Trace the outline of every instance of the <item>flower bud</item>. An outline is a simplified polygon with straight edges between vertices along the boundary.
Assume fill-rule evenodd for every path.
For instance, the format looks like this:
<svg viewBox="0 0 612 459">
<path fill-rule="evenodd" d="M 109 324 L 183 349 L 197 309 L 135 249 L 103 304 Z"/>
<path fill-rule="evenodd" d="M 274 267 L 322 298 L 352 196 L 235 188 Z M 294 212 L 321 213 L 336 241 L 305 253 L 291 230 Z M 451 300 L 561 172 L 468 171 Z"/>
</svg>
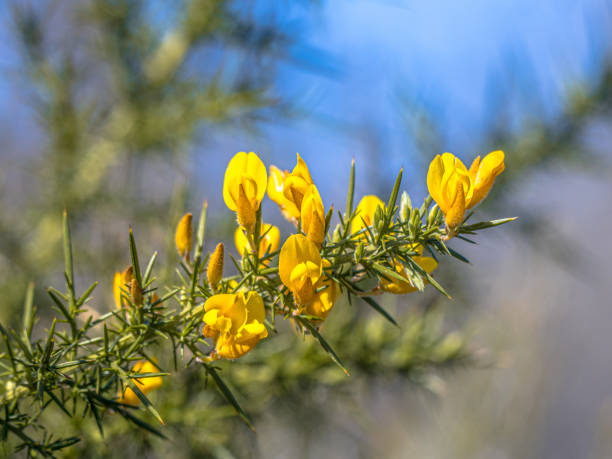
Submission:
<svg viewBox="0 0 612 459">
<path fill-rule="evenodd" d="M 207 278 L 209 283 L 213 290 L 215 290 L 223 275 L 224 255 L 224 247 L 223 243 L 219 243 L 209 259 L 207 270 Z"/>
<path fill-rule="evenodd" d="M 175 241 L 178 253 L 182 257 L 188 257 L 193 245 L 193 238 L 192 213 L 186 213 L 181 219 L 178 224 L 175 235 Z"/>
<path fill-rule="evenodd" d="M 364 245 L 360 243 L 361 244 L 358 244 L 356 249 L 354 253 L 354 260 L 356 264 L 359 264 L 363 255 L 364 247 Z"/>
<path fill-rule="evenodd" d="M 405 222 L 409 220 L 410 213 L 412 206 L 410 197 L 406 191 L 404 191 L 401 196 L 400 207 L 399 217 L 401 222 Z"/>
<path fill-rule="evenodd" d="M 337 242 L 340 241 L 341 237 L 341 228 L 340 224 L 338 224 L 335 229 L 332 236 L 332 240 L 333 242 Z"/>
<path fill-rule="evenodd" d="M 130 291 L 131 296 L 133 304 L 136 306 L 141 306 L 143 301 L 143 294 L 142 289 L 138 283 L 138 282 L 135 278 L 131 280 Z"/>
</svg>

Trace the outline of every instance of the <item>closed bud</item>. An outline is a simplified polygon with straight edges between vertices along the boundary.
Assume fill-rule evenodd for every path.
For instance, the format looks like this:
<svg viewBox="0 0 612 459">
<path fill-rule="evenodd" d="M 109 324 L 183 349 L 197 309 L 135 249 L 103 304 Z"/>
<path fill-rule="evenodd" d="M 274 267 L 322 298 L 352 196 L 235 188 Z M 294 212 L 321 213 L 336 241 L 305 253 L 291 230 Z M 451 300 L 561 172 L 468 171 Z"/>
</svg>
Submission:
<svg viewBox="0 0 612 459">
<path fill-rule="evenodd" d="M 399 217 L 400 215 L 400 221 L 404 222 L 408 221 L 410 216 L 410 212 L 412 208 L 411 200 L 407 192 L 405 190 L 401 196 Z"/>
<path fill-rule="evenodd" d="M 438 215 L 438 211 L 439 207 L 435 204 L 430 210 L 428 214 L 427 221 L 427 226 L 430 227 L 434 225 L 436 221 Z"/>
<path fill-rule="evenodd" d="M 361 262 L 361 257 L 362 259 L 364 249 L 364 245 L 359 243 L 354 253 L 354 260 L 357 264 Z"/>
<path fill-rule="evenodd" d="M 209 259 L 207 270 L 207 278 L 210 285 L 214 290 L 217 286 L 221 279 L 223 275 L 224 259 L 224 247 L 223 243 L 219 243 Z"/>
<path fill-rule="evenodd" d="M 186 257 L 188 258 L 192 248 L 193 242 L 193 236 L 192 213 L 186 213 L 181 219 L 178 224 L 175 235 L 175 241 L 178 253 L 182 257 Z"/>
<path fill-rule="evenodd" d="M 133 304 L 136 306 L 141 306 L 143 301 L 143 294 L 142 289 L 135 278 L 134 277 L 131 281 L 130 288 L 130 292 Z"/>
<path fill-rule="evenodd" d="M 375 213 L 374 212 L 373 224 L 374 228 L 380 233 L 384 224 L 384 211 L 382 207 L 377 207 Z"/>
<path fill-rule="evenodd" d="M 339 242 L 341 239 L 341 228 L 340 224 L 338 224 L 335 229 L 333 233 L 332 238 L 333 242 Z"/>
</svg>

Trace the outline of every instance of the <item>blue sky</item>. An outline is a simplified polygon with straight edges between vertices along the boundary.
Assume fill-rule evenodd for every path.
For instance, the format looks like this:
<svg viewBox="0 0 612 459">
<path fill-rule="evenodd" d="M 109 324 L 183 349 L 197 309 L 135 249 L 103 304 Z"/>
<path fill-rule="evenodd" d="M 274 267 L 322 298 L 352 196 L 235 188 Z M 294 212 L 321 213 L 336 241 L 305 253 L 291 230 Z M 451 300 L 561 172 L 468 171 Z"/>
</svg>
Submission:
<svg viewBox="0 0 612 459">
<path fill-rule="evenodd" d="M 429 113 L 443 137 L 443 149 L 467 158 L 494 149 L 495 145 L 483 145 L 483 133 L 500 112 L 509 112 L 517 127 L 524 116 L 554 117 L 561 107 L 565 91 L 574 84 L 591 80 L 596 76 L 610 40 L 611 20 L 609 2 L 605 0 L 501 0 L 467 0 L 459 2 L 446 0 L 332 0 L 313 8 L 306 1 L 295 7 L 281 0 L 275 5 L 286 14 L 285 27 L 298 27 L 303 41 L 292 50 L 293 60 L 308 62 L 315 70 L 305 72 L 303 67 L 290 64 L 281 65 L 276 88 L 283 95 L 297 102 L 309 115 L 302 118 L 288 119 L 265 126 L 260 137 L 236 135 L 221 131 L 212 144 L 194 146 L 194 158 L 197 171 L 210 174 L 209 152 L 218 157 L 220 169 L 234 152 L 246 149 L 259 151 L 267 161 L 289 169 L 298 150 L 324 179 L 330 169 L 343 172 L 321 184 L 322 193 L 332 199 L 344 193 L 350 157 L 358 158 L 358 192 L 385 191 L 385 185 L 401 166 L 405 166 L 408 179 L 421 180 L 417 175 L 410 176 L 414 166 L 414 147 L 406 122 L 406 106 L 400 102 L 400 94 L 409 99 L 413 108 L 422 109 Z M 15 97 L 16 75 L 0 78 L 0 117 L 5 125 L 2 131 L 9 133 L 28 128 L 30 111 L 18 108 L 23 101 Z M 12 69 L 17 55 L 9 26 L 0 27 L 0 66 Z M 167 2 L 152 2 L 152 15 L 167 20 Z M 422 193 L 422 183 L 409 188 Z M 433 156 L 441 151 L 425 152 Z"/>
<path fill-rule="evenodd" d="M 348 164 L 352 156 L 364 165 L 358 175 L 358 193 L 367 193 L 382 178 L 384 183 L 376 191 L 383 192 L 392 175 L 405 165 L 409 180 L 418 180 L 417 175 L 411 176 L 414 149 L 404 116 L 406 112 L 398 95 L 407 96 L 413 107 L 426 110 L 443 135 L 443 148 L 470 160 L 474 156 L 495 149 L 494 145 L 483 145 L 483 135 L 499 113 L 509 113 L 515 129 L 523 118 L 534 116 L 553 118 L 560 111 L 567 90 L 576 84 L 592 81 L 597 75 L 610 40 L 611 10 L 605 0 L 542 0 L 535 2 L 527 0 L 407 1 L 336 0 L 323 3 L 320 10 L 299 16 L 305 41 L 292 50 L 295 59 L 309 61 L 318 71 L 304 72 L 302 68 L 289 65 L 283 67 L 278 77 L 278 89 L 310 112 L 309 117 L 277 123 L 267 127 L 262 137 L 247 139 L 248 145 L 282 167 L 293 167 L 296 150 L 300 152 L 324 179 L 330 169 L 341 173 L 321 183 L 322 193 L 332 200 L 344 194 Z M 243 138 L 220 140 L 213 150 L 228 157 L 235 151 L 245 149 Z M 424 184 L 416 184 L 407 188 L 422 194 Z M 372 162 L 377 168 L 375 178 L 372 174 Z M 368 162 L 376 149 L 378 156 Z"/>
</svg>

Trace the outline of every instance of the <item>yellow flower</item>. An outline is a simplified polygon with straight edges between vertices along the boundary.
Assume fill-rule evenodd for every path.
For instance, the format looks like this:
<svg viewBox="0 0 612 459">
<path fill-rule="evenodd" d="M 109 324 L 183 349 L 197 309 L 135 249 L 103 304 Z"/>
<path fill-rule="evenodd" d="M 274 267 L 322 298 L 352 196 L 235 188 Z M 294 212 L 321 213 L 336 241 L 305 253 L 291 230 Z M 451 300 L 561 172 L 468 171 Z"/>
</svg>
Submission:
<svg viewBox="0 0 612 459">
<path fill-rule="evenodd" d="M 218 357 L 229 359 L 234 359 L 240 357 L 248 352 L 257 344 L 260 339 L 267 337 L 268 333 L 264 325 L 265 309 L 261 296 L 254 291 L 231 294 L 217 294 L 209 298 L 204 305 L 205 313 L 203 320 L 205 324 L 203 331 L 204 335 L 215 340 L 215 352 Z"/>
<path fill-rule="evenodd" d="M 294 223 L 300 218 L 300 210 L 292 200 L 286 198 L 284 194 L 284 184 L 285 180 L 289 175 L 289 171 L 282 171 L 278 168 L 274 166 L 270 166 L 270 172 L 268 180 L 267 191 L 269 198 L 277 204 L 286 219 Z"/>
<path fill-rule="evenodd" d="M 450 153 L 445 153 L 442 155 L 437 155 L 432 161 L 429 167 L 427 178 L 427 184 L 430 195 L 438 205 L 444 214 L 447 226 L 451 231 L 462 223 L 465 211 L 472 198 L 474 190 L 472 181 L 469 172 L 461 160 Z"/>
<path fill-rule="evenodd" d="M 264 195 L 266 191 L 267 179 L 266 167 L 258 156 L 254 153 L 239 152 L 230 160 L 225 173 L 223 189 L 223 196 L 226 204 L 230 210 L 237 212 L 238 221 L 240 225 L 246 228 L 248 232 L 252 233 L 256 220 L 256 213 L 259 208 Z"/>
<path fill-rule="evenodd" d="M 315 294 L 313 300 L 302 308 L 300 311 L 309 315 L 318 317 L 322 320 L 326 319 L 334 304 L 339 294 L 339 286 L 324 274 L 315 285 L 315 291 L 325 286 L 326 288 Z M 323 268 L 330 267 L 331 263 L 327 260 L 323 260 Z"/>
<path fill-rule="evenodd" d="M 192 213 L 186 213 L 181 219 L 178 224 L 176 230 L 175 237 L 175 241 L 178 253 L 182 257 L 188 257 L 191 251 L 193 243 L 193 238 Z"/>
<path fill-rule="evenodd" d="M 131 379 L 144 395 L 162 386 L 162 376 L 154 376 L 138 379 Z M 136 406 L 140 404 L 140 400 L 134 391 L 130 388 L 126 387 L 123 393 L 119 395 L 118 403 L 121 403 Z M 152 363 L 147 360 L 139 361 L 133 366 L 132 371 L 136 373 L 157 373 L 161 371 Z"/>
<path fill-rule="evenodd" d="M 385 291 L 396 294 L 406 294 L 419 290 L 410 283 L 406 269 L 398 260 L 394 260 L 394 265 L 396 272 L 406 279 L 406 281 L 401 281 L 393 279 L 387 280 L 381 277 L 380 284 L 381 288 Z M 419 255 L 412 257 L 412 260 L 418 264 L 423 270 L 429 274 L 435 270 L 438 264 L 434 258 Z M 418 253 L 422 252 L 422 246 L 419 251 L 417 248 Z"/>
<path fill-rule="evenodd" d="M 302 202 L 301 211 L 302 230 L 306 233 L 308 239 L 320 247 L 325 239 L 325 235 L 326 217 L 324 207 L 319 193 L 315 185 L 310 185 L 305 194 Z"/>
<path fill-rule="evenodd" d="M 280 244 L 280 230 L 275 226 L 268 224 L 262 224 L 262 232 L 263 236 L 260 241 L 258 257 L 263 258 L 267 253 L 271 253 L 277 250 Z M 251 250 L 246 236 L 241 228 L 237 228 L 234 235 L 234 240 L 236 248 L 240 255 L 244 256 L 246 249 Z"/>
<path fill-rule="evenodd" d="M 503 151 L 498 150 L 490 153 L 481 161 L 479 155 L 473 162 L 469 170 L 469 174 L 473 184 L 474 191 L 471 200 L 466 205 L 467 210 L 472 208 L 485 198 L 492 186 L 497 176 L 503 172 L 505 168 Z"/>
<path fill-rule="evenodd" d="M 372 226 L 375 213 L 378 208 L 384 209 L 385 205 L 376 195 L 365 195 L 360 201 L 356 209 L 356 215 L 351 224 L 351 231 L 353 234 L 358 232 L 367 226 Z"/>
<path fill-rule="evenodd" d="M 315 294 L 315 286 L 321 277 L 322 273 L 322 262 L 318 247 L 304 236 L 297 234 L 289 237 L 281 249 L 279 257 L 279 275 L 283 284 L 293 292 L 296 304 L 299 306 L 307 305 L 313 298 Z"/>
<path fill-rule="evenodd" d="M 114 276 L 113 283 L 113 293 L 115 301 L 116 307 L 119 309 L 126 305 L 126 301 L 122 298 L 122 294 L 126 291 L 130 291 L 131 286 L 131 282 L 133 278 L 132 266 L 130 266 L 121 272 L 116 272 Z"/>
<path fill-rule="evenodd" d="M 208 263 L 207 270 L 207 278 L 210 285 L 215 290 L 218 283 L 219 283 L 223 275 L 224 257 L 224 247 L 223 243 L 219 243 L 214 251 L 211 255 Z"/>
<path fill-rule="evenodd" d="M 297 217 L 299 219 L 304 196 L 308 190 L 309 186 L 313 184 L 313 181 L 308 168 L 306 164 L 298 153 L 297 156 L 297 163 L 292 172 L 285 179 L 283 185 L 283 193 L 285 198 L 294 204 L 298 211 Z"/>
</svg>

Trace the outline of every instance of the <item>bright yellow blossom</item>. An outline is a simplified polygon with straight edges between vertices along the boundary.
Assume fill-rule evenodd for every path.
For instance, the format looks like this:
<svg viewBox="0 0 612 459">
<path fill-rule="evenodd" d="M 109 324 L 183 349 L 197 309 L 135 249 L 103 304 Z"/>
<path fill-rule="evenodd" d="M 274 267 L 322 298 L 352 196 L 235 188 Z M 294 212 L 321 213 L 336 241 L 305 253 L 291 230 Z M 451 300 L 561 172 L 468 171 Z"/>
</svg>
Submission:
<svg viewBox="0 0 612 459">
<path fill-rule="evenodd" d="M 223 196 L 226 204 L 230 210 L 237 212 L 238 223 L 245 228 L 249 233 L 253 232 L 256 221 L 256 213 L 259 208 L 264 195 L 266 191 L 267 179 L 266 167 L 258 156 L 254 153 L 239 152 L 230 160 L 225 173 L 223 189 Z"/>
<path fill-rule="evenodd" d="M 280 244 L 280 230 L 276 226 L 263 223 L 261 231 L 263 235 L 260 241 L 258 257 L 260 258 L 264 257 L 267 253 L 271 253 L 277 250 Z M 240 255 L 244 256 L 245 252 L 250 246 L 246 236 L 241 228 L 237 228 L 234 235 L 234 240 L 236 248 Z"/>
<path fill-rule="evenodd" d="M 313 181 L 308 168 L 306 164 L 298 153 L 297 156 L 297 163 L 292 172 L 285 178 L 283 186 L 283 193 L 285 197 L 295 205 L 297 209 L 301 211 L 302 201 L 310 185 L 312 185 Z M 298 212 L 298 217 L 301 215 Z"/>
<path fill-rule="evenodd" d="M 294 294 L 295 301 L 298 306 L 303 306 L 312 301 L 315 295 L 315 286 L 322 275 L 322 262 L 318 247 L 304 236 L 297 234 L 289 237 L 281 249 L 279 257 L 279 275 L 283 284 L 289 288 Z"/>
<path fill-rule="evenodd" d="M 472 208 L 485 198 L 493 184 L 497 176 L 503 172 L 505 168 L 503 151 L 498 150 L 490 153 L 484 157 L 481 162 L 480 155 L 474 160 L 469 170 L 469 174 L 473 184 L 474 191 L 471 199 L 466 205 L 467 210 Z"/>
<path fill-rule="evenodd" d="M 175 241 L 178 253 L 182 257 L 188 257 L 191 251 L 193 243 L 193 238 L 192 213 L 186 213 L 181 219 L 178 224 L 176 230 L 175 237 Z"/>
<path fill-rule="evenodd" d="M 214 339 L 216 357 L 231 359 L 235 359 L 247 353 L 257 344 L 260 339 L 267 337 L 268 333 L 264 325 L 265 309 L 261 296 L 254 291 L 229 294 L 217 294 L 209 298 L 204 305 L 205 313 L 203 320 L 205 324 L 203 332 L 206 337 Z"/>
<path fill-rule="evenodd" d="M 320 247 L 325 239 L 325 235 L 326 217 L 324 207 L 319 193 L 315 185 L 310 185 L 307 190 L 302 201 L 301 212 L 302 229 L 306 234 L 308 239 Z"/>
<path fill-rule="evenodd" d="M 375 213 L 378 208 L 384 209 L 385 205 L 376 195 L 365 195 L 360 201 L 356 209 L 356 215 L 351 224 L 351 231 L 353 234 L 358 232 L 367 226 L 372 226 Z"/>
<path fill-rule="evenodd" d="M 322 321 L 327 317 L 333 306 L 340 292 L 337 284 L 331 279 L 324 274 L 315 285 L 315 290 L 325 287 L 324 289 L 315 294 L 313 300 L 303 307 L 302 307 L 300 311 L 309 315 L 319 317 Z M 331 265 L 330 261 L 323 259 L 323 268 L 329 267 Z"/>
<path fill-rule="evenodd" d="M 410 283 L 406 269 L 398 260 L 394 260 L 395 271 L 407 280 L 405 281 L 401 281 L 391 278 L 388 280 L 381 278 L 380 283 L 382 290 L 396 294 L 406 294 L 419 290 Z M 422 268 L 426 273 L 431 274 L 436 269 L 438 264 L 434 258 L 419 255 L 412 257 L 412 260 Z M 420 250 L 416 249 L 419 253 L 423 251 L 421 246 Z"/>
<path fill-rule="evenodd" d="M 462 223 L 465 211 L 472 198 L 474 190 L 472 181 L 469 172 L 461 160 L 450 153 L 445 153 L 442 155 L 437 155 L 432 161 L 429 167 L 427 178 L 427 184 L 430 195 L 438 205 L 444 214 L 447 226 L 451 231 Z"/>
<path fill-rule="evenodd" d="M 121 307 L 126 305 L 126 301 L 122 297 L 122 293 L 130 290 L 131 282 L 133 278 L 132 267 L 131 265 L 121 272 L 116 272 L 114 276 L 113 283 L 113 293 L 115 301 L 116 306 L 119 310 Z"/>
<path fill-rule="evenodd" d="M 207 270 L 207 278 L 209 283 L 213 290 L 216 289 L 217 284 L 219 283 L 223 275 L 224 259 L 224 247 L 223 243 L 219 243 L 214 251 L 211 255 L 208 263 Z"/>
<path fill-rule="evenodd" d="M 285 197 L 284 192 L 284 185 L 285 179 L 289 176 L 289 172 L 281 170 L 275 166 L 270 166 L 270 171 L 268 180 L 267 191 L 269 198 L 278 205 L 285 218 L 295 224 L 300 217 L 300 210 L 293 201 Z"/>
<path fill-rule="evenodd" d="M 138 379 L 131 379 L 144 395 L 162 386 L 162 376 L 154 376 Z M 122 395 L 119 396 L 118 402 L 129 405 L 136 406 L 140 404 L 140 400 L 134 391 L 130 388 L 126 387 Z M 132 371 L 136 373 L 160 373 L 159 369 L 152 363 L 147 360 L 139 361 L 133 366 Z"/>
</svg>

